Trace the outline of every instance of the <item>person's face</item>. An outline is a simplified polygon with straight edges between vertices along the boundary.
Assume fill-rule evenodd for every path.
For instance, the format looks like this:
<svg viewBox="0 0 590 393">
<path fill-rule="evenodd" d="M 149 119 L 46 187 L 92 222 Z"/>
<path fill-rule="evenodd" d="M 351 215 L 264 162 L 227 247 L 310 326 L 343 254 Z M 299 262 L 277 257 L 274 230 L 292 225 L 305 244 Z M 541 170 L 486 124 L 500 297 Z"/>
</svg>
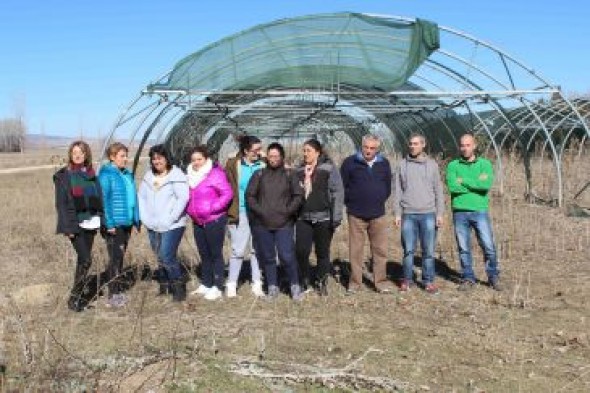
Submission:
<svg viewBox="0 0 590 393">
<path fill-rule="evenodd" d="M 470 135 L 464 135 L 460 140 L 460 151 L 463 158 L 468 159 L 472 158 L 474 155 L 476 147 L 476 144 L 474 138 Z"/>
<path fill-rule="evenodd" d="M 304 163 L 308 165 L 316 163 L 320 153 L 311 146 L 309 145 L 304 145 L 303 148 L 303 155 Z"/>
<path fill-rule="evenodd" d="M 380 144 L 380 142 L 375 140 L 369 139 L 365 141 L 363 141 L 362 148 L 362 152 L 363 158 L 367 161 L 372 161 L 376 156 L 379 150 Z"/>
<path fill-rule="evenodd" d="M 250 162 L 254 162 L 258 160 L 260 155 L 261 150 L 262 148 L 261 143 L 254 143 L 250 148 L 250 149 L 245 152 L 245 159 Z"/>
<path fill-rule="evenodd" d="M 282 158 L 280 152 L 276 149 L 270 149 L 267 153 L 267 157 L 268 163 L 272 168 L 276 168 L 281 166 L 282 164 Z"/>
<path fill-rule="evenodd" d="M 126 167 L 127 165 L 128 157 L 128 153 L 125 149 L 121 149 L 115 154 L 109 157 L 110 159 L 117 168 L 122 169 Z"/>
<path fill-rule="evenodd" d="M 86 154 L 80 146 L 74 146 L 71 152 L 71 159 L 72 163 L 76 165 L 83 165 L 86 158 Z"/>
<path fill-rule="evenodd" d="M 410 139 L 408 147 L 409 147 L 409 151 L 410 155 L 415 157 L 418 156 L 424 152 L 425 147 L 425 143 L 423 139 L 419 137 L 414 137 Z"/>
<path fill-rule="evenodd" d="M 157 154 L 154 154 L 151 160 L 151 164 L 153 169 L 158 173 L 164 173 L 167 169 L 167 162 L 166 158 L 162 155 L 155 153 Z"/>
<path fill-rule="evenodd" d="M 205 164 L 206 160 L 202 153 L 198 152 L 196 152 L 191 155 L 191 164 L 194 170 L 198 170 L 199 169 Z"/>
</svg>

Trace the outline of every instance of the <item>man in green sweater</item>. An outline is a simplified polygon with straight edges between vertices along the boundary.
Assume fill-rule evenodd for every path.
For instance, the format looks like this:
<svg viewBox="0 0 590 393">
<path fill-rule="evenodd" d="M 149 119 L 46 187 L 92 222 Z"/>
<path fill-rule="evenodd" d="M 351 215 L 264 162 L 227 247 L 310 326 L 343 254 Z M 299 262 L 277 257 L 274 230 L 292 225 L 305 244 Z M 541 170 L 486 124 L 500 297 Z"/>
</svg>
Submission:
<svg viewBox="0 0 590 393">
<path fill-rule="evenodd" d="M 460 147 L 461 157 L 450 162 L 447 167 L 446 180 L 452 201 L 453 221 L 462 270 L 462 282 L 458 289 L 462 291 L 467 291 L 475 287 L 476 280 L 472 265 L 473 261 L 471 249 L 471 227 L 475 230 L 478 241 L 483 250 L 485 258 L 485 266 L 489 286 L 498 291 L 502 290 L 499 278 L 498 264 L 491 222 L 488 212 L 489 206 L 489 192 L 493 183 L 493 166 L 489 160 L 475 155 L 476 143 L 474 135 L 469 133 L 462 136 L 460 140 Z"/>
</svg>

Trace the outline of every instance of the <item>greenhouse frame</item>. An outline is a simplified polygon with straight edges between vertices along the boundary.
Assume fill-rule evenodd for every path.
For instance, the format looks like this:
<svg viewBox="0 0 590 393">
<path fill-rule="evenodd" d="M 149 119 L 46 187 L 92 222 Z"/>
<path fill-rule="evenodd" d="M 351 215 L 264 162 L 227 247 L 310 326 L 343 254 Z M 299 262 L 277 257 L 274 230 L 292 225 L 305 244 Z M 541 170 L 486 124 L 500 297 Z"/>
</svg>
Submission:
<svg viewBox="0 0 590 393">
<path fill-rule="evenodd" d="M 498 174 L 498 188 L 503 188 L 503 153 L 508 147 L 517 149 L 525 155 L 535 150 L 551 159 L 556 180 L 553 201 L 561 206 L 564 200 L 562 161 L 569 143 L 575 139 L 584 145 L 590 136 L 590 100 L 568 99 L 560 88 L 518 59 L 493 45 L 461 31 L 417 18 L 344 12 L 293 17 L 259 25 L 217 41 L 183 58 L 168 72 L 147 85 L 121 112 L 105 142 L 105 147 L 114 140 L 127 142 L 135 154 L 134 169 L 148 145 L 164 142 L 180 162 L 186 162 L 186 153 L 196 144 L 206 144 L 212 152 L 220 157 L 236 149 L 234 137 L 242 134 L 257 135 L 264 141 L 282 141 L 291 151 L 304 140 L 313 136 L 334 149 L 343 144 L 358 147 L 364 134 L 373 133 L 383 137 L 385 152 L 402 154 L 412 133 L 422 133 L 429 142 L 429 152 L 444 158 L 457 154 L 459 136 L 470 130 L 478 136 L 481 152 L 494 160 Z"/>
</svg>

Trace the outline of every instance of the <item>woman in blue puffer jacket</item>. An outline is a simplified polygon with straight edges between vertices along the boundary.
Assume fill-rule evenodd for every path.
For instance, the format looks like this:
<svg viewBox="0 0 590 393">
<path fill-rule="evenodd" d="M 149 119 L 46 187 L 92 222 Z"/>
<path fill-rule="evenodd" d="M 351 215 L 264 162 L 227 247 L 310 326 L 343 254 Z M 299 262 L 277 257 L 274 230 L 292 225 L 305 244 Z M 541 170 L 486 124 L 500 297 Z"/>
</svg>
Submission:
<svg viewBox="0 0 590 393">
<path fill-rule="evenodd" d="M 127 296 L 123 292 L 121 276 L 123 265 L 123 260 L 130 236 L 132 228 L 140 229 L 139 212 L 135 184 L 133 174 L 126 167 L 128 159 L 128 149 L 123 143 L 115 142 L 108 147 L 107 152 L 110 162 L 101 167 L 98 176 L 103 195 L 105 223 L 105 235 L 109 257 L 109 263 L 107 268 L 109 297 L 108 305 L 112 307 L 122 307 L 128 302 Z"/>
</svg>

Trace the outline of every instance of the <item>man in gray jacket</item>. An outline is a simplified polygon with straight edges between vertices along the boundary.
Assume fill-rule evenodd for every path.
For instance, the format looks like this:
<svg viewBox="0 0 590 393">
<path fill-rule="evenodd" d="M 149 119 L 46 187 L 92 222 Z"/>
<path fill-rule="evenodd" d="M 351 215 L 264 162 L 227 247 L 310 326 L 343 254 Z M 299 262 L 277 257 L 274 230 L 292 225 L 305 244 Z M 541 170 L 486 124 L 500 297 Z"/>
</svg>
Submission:
<svg viewBox="0 0 590 393">
<path fill-rule="evenodd" d="M 413 284 L 413 274 L 414 256 L 417 240 L 420 239 L 422 254 L 422 282 L 426 291 L 432 294 L 438 293 L 438 289 L 434 283 L 435 274 L 434 257 L 434 251 L 436 239 L 436 229 L 443 224 L 444 202 L 443 186 L 441 181 L 438 164 L 424 152 L 426 144 L 424 136 L 420 134 L 411 134 L 409 141 L 409 154 L 401 160 L 394 176 L 394 210 L 396 226 L 401 227 L 401 237 L 404 254 L 403 261 L 403 279 L 400 285 L 400 292 L 408 291 Z"/>
</svg>

